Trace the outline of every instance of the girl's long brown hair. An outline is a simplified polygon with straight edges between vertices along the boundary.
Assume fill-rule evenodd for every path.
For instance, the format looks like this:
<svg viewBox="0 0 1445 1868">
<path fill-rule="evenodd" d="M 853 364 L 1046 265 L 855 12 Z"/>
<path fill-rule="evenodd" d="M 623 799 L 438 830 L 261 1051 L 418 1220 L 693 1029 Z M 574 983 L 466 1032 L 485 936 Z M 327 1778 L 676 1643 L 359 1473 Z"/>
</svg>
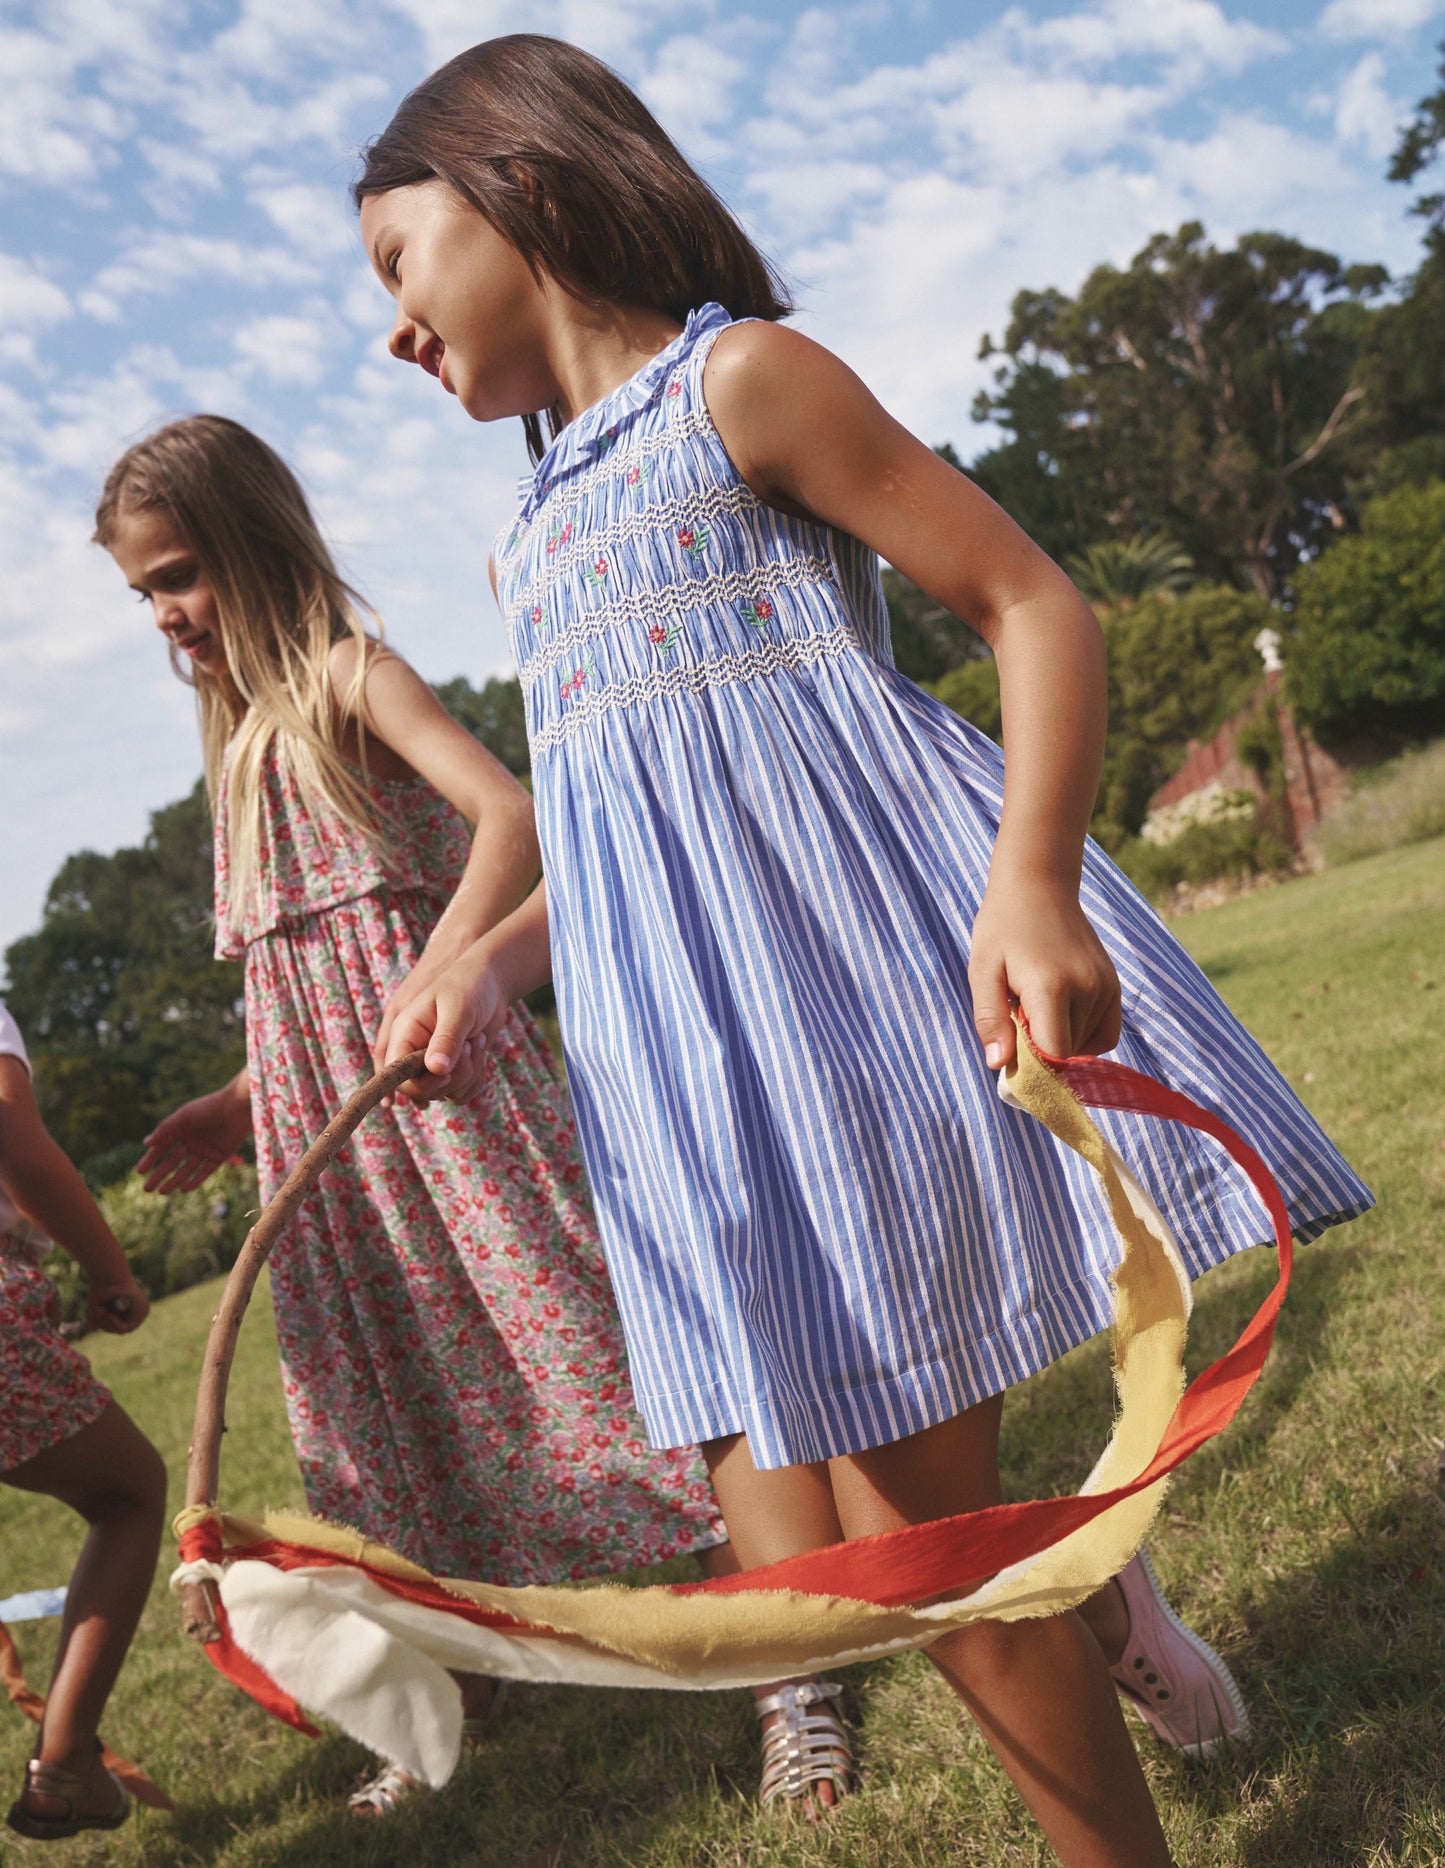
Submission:
<svg viewBox="0 0 1445 1868">
<path fill-rule="evenodd" d="M 274 743 L 309 806 L 330 805 L 384 856 L 384 826 L 367 788 L 365 738 L 360 693 L 380 622 L 339 574 L 297 480 L 280 456 L 250 430 L 224 417 L 201 414 L 170 423 L 122 454 L 107 477 L 96 513 L 95 542 L 108 547 L 127 514 L 162 511 L 195 555 L 214 593 L 227 672 L 217 675 L 186 667 L 172 648 L 172 667 L 197 692 L 207 789 L 215 809 L 226 759 L 228 853 L 235 906 L 241 912 L 257 879 L 263 761 Z M 342 751 L 342 714 L 327 670 L 331 647 L 350 638 L 356 643 L 356 677 L 345 709 L 356 717 L 361 762 L 360 779 Z"/>
<path fill-rule="evenodd" d="M 786 287 L 717 195 L 694 170 L 641 101 L 607 65 L 573 45 L 542 35 L 521 33 L 487 40 L 456 56 L 405 97 L 385 130 L 371 143 L 352 193 L 357 207 L 365 197 L 439 178 L 478 211 L 530 264 L 580 300 L 657 309 L 682 323 L 690 310 L 713 300 L 736 317 L 783 318 L 794 309 Z M 540 459 L 544 446 L 539 415 L 523 418 L 532 459 Z M 558 410 L 547 410 L 552 435 L 561 427 Z"/>
</svg>

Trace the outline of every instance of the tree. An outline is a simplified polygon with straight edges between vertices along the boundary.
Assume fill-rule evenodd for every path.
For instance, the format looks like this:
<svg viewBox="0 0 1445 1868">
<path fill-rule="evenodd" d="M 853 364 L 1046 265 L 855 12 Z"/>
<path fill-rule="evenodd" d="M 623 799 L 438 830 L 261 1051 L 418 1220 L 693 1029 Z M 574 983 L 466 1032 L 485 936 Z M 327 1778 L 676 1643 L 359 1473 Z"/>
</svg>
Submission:
<svg viewBox="0 0 1445 1868">
<path fill-rule="evenodd" d="M 176 1104 L 222 1083 L 245 1059 L 242 966 L 213 960 L 211 817 L 202 784 L 185 798 L 152 814 L 145 843 L 106 856 L 87 850 L 66 858 L 50 886 L 39 931 L 12 944 L 5 954 L 8 1003 L 26 1035 L 34 1065 L 37 1096 L 47 1123 L 62 1145 L 97 1181 L 116 1178 L 134 1159 L 144 1134 Z M 519 683 L 492 678 L 478 691 L 460 676 L 437 690 L 445 706 L 510 769 L 525 777 L 529 762 Z"/>
<path fill-rule="evenodd" d="M 1197 222 L 1151 239 L 1125 268 L 1099 266 L 1074 299 L 1056 290 L 1019 293 L 1000 353 L 985 338 L 983 355 L 1001 354 L 993 389 L 976 400 L 975 418 L 996 421 L 1013 439 L 976 462 L 978 481 L 1008 504 L 1007 477 L 1027 495 L 1013 514 L 1057 554 L 1061 539 L 1074 551 L 1113 532 L 1168 533 L 1213 580 L 1246 583 L 1273 599 L 1295 567 L 1347 523 L 1348 484 L 1365 415 L 1365 390 L 1353 377 L 1377 296 L 1389 280 L 1380 266 L 1344 266 L 1335 256 L 1274 232 L 1247 233 L 1232 250 L 1215 249 Z"/>
<path fill-rule="evenodd" d="M 1090 603 L 1103 609 L 1123 608 L 1151 593 L 1179 594 L 1194 582 L 1193 561 L 1165 535 L 1103 540 L 1068 558 L 1065 567 L 1079 590 Z"/>
<path fill-rule="evenodd" d="M 1372 429 L 1382 452 L 1368 475 L 1369 490 L 1382 495 L 1401 485 L 1419 485 L 1445 477 L 1445 194 L 1437 192 L 1418 196 L 1410 211 L 1426 221 L 1425 254 L 1401 299 L 1383 307 L 1372 323 L 1358 376 L 1370 406 Z M 1437 158 L 1445 141 L 1445 84 L 1420 102 L 1415 117 L 1403 130 L 1388 173 L 1391 180 L 1410 184 Z M 1442 43 L 1440 75 L 1445 82 L 1445 47 Z"/>
<path fill-rule="evenodd" d="M 245 1056 L 241 966 L 212 960 L 211 825 L 203 788 L 198 784 L 188 797 L 153 814 L 145 843 L 107 856 L 85 850 L 65 860 L 50 887 L 39 931 L 14 943 L 5 953 L 8 1001 L 33 1051 L 37 1096 L 45 1120 L 64 1148 L 83 1166 L 135 1144 L 173 1104 L 211 1088 L 238 1069 Z"/>
<path fill-rule="evenodd" d="M 1253 639 L 1277 614 L 1258 596 L 1226 585 L 1199 585 L 1180 596 L 1158 591 L 1101 618 L 1109 655 L 1109 735 L 1092 833 L 1110 850 L 1142 826 L 1150 797 L 1183 761 L 1190 739 L 1209 739 L 1263 681 L 1263 670 Z"/>
<path fill-rule="evenodd" d="M 522 778 L 531 770 L 523 698 L 518 679 L 490 677 L 481 689 L 475 689 L 465 677 L 457 676 L 433 689 L 445 708 L 512 772 Z"/>
<path fill-rule="evenodd" d="M 1181 596 L 1157 590 L 1100 617 L 1108 651 L 1109 732 L 1091 833 L 1110 851 L 1140 830 L 1150 797 L 1183 760 L 1190 738 L 1207 738 L 1246 701 L 1262 680 L 1262 668 L 1253 644 L 1256 633 L 1276 614 L 1256 595 L 1225 586 L 1200 584 Z M 937 697 L 998 741 L 1002 738 L 996 667 L 991 657 L 956 669 L 935 685 Z"/>
<path fill-rule="evenodd" d="M 1445 732 L 1445 482 L 1423 487 L 1406 486 L 1367 505 L 1360 535 L 1342 540 L 1299 574 L 1293 641 L 1288 651 L 1286 681 L 1296 713 L 1324 741 L 1373 736 L 1397 743 Z"/>
<path fill-rule="evenodd" d="M 1403 128 L 1388 171 L 1389 180 L 1401 183 L 1411 183 L 1436 160 L 1445 144 L 1445 40 L 1439 48 L 1441 59 L 1439 68 L 1440 88 L 1420 101 L 1413 119 Z M 1428 223 L 1427 244 L 1439 244 L 1445 237 L 1445 193 L 1435 192 L 1420 196 L 1412 205 L 1412 212 Z"/>
</svg>

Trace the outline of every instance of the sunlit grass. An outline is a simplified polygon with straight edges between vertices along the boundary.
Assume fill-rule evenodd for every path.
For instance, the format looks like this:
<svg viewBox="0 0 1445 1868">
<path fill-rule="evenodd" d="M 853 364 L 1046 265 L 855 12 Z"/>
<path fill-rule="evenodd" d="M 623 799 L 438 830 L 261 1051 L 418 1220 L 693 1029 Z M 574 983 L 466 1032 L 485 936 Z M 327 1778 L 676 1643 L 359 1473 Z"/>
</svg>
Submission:
<svg viewBox="0 0 1445 1868">
<path fill-rule="evenodd" d="M 1445 1520 L 1439 1476 L 1445 1426 L 1445 1304 L 1440 1273 L 1445 1191 L 1445 1105 L 1439 1062 L 1445 1037 L 1445 847 L 1439 840 L 1376 856 L 1190 917 L 1176 928 L 1380 1195 L 1378 1211 L 1304 1251 L 1270 1366 L 1236 1426 L 1180 1473 L 1153 1548 L 1178 1605 L 1228 1655 L 1249 1700 L 1256 1736 L 1247 1752 L 1202 1767 L 1140 1738 L 1141 1751 L 1182 1868 L 1317 1868 L 1445 1863 Z M 1022 1868 L 1050 1857 L 942 1684 L 918 1655 L 847 1673 L 866 1779 L 864 1789 L 825 1827 L 761 1819 L 753 1806 L 756 1736 L 746 1696 L 515 1689 L 493 1739 L 439 1796 L 417 1800 L 386 1825 L 360 1825 L 340 1808 L 365 1761 L 357 1746 L 333 1736 L 313 1745 L 267 1719 L 216 1676 L 180 1633 L 176 1606 L 160 1578 L 106 1729 L 115 1746 L 144 1763 L 183 1805 L 175 1819 L 142 1814 L 124 1833 L 52 1848 L 45 1859 L 165 1868 L 352 1868 L 462 1863 L 492 1868 L 934 1868 Z M 1107 1357 L 1092 1344 L 1026 1387 L 1005 1426 L 1009 1490 L 1020 1496 L 1073 1484 L 1088 1467 L 1108 1420 Z M 97 1343 L 96 1366 L 162 1448 L 179 1485 L 213 1284 L 165 1301 L 138 1337 Z M 222 1469 L 224 1498 L 238 1509 L 300 1500 L 281 1403 L 265 1293 L 242 1334 Z M 64 1581 L 79 1538 L 61 1508 L 8 1491 L 0 1495 L 0 1593 Z M 1262 1252 L 1223 1268 L 1200 1286 L 1191 1356 L 1196 1365 L 1225 1348 L 1274 1275 Z M 17 1786 L 30 1729 L 0 1717 L 0 1774 Z M 16 1630 L 33 1681 L 47 1674 L 55 1623 Z"/>
</svg>

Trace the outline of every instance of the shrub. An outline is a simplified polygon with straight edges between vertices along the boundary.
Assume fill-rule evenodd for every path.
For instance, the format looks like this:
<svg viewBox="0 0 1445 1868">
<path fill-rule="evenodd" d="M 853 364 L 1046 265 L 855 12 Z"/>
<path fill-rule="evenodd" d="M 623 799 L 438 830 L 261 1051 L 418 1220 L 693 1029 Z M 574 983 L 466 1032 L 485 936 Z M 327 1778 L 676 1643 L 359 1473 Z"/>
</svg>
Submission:
<svg viewBox="0 0 1445 1868">
<path fill-rule="evenodd" d="M 1336 865 L 1403 844 L 1445 834 L 1445 743 L 1444 739 L 1375 770 L 1359 783 L 1353 793 L 1325 816 L 1318 833 L 1319 850 L 1328 864 Z"/>
<path fill-rule="evenodd" d="M 1002 728 L 998 674 L 994 659 L 990 653 L 984 658 L 966 662 L 943 676 L 932 688 L 937 698 L 997 742 L 1002 742 Z"/>
<path fill-rule="evenodd" d="M 1155 901 L 1182 882 L 1197 884 L 1224 878 L 1235 878 L 1287 869 L 1293 865 L 1293 851 L 1274 826 L 1272 812 L 1265 806 L 1248 818 L 1226 817 L 1192 825 L 1166 845 L 1132 838 L 1115 852 L 1115 859 L 1144 894 Z"/>
<path fill-rule="evenodd" d="M 1374 734 L 1398 743 L 1438 733 L 1445 724 L 1445 482 L 1420 487 L 1406 486 L 1367 505 L 1361 534 L 1342 540 L 1299 572 L 1294 639 L 1288 650 L 1286 683 L 1297 715 L 1324 742 Z"/>
<path fill-rule="evenodd" d="M 99 1205 L 124 1251 L 138 1282 L 153 1300 L 179 1291 L 231 1268 L 254 1220 L 259 1205 L 255 1169 L 244 1164 L 227 1164 L 197 1191 L 167 1196 L 146 1193 L 134 1172 L 100 1193 Z M 51 1252 L 45 1267 L 59 1288 L 64 1316 L 73 1319 L 83 1314 L 85 1281 L 74 1261 L 57 1249 Z"/>
</svg>

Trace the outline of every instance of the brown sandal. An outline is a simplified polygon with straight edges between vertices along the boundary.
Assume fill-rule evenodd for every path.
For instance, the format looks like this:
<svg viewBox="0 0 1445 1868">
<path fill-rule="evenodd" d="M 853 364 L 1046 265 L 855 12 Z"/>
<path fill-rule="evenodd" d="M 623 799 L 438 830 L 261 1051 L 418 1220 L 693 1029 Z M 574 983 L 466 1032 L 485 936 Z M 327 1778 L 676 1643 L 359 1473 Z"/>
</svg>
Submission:
<svg viewBox="0 0 1445 1868">
<path fill-rule="evenodd" d="M 84 1775 L 32 1758 L 26 1764 L 26 1789 L 8 1811 L 7 1822 L 14 1832 L 33 1840 L 59 1840 L 90 1830 L 116 1830 L 131 1814 L 131 1795 L 102 1761 L 102 1746 L 97 1738 L 95 1758 Z M 101 1787 L 101 1780 L 108 1784 L 120 1801 L 109 1813 L 86 1812 L 81 1805 Z M 66 1814 L 58 1817 L 42 1816 L 25 1808 L 24 1795 L 44 1796 L 67 1806 Z"/>
<path fill-rule="evenodd" d="M 832 1786 L 835 1802 L 848 1794 L 852 1785 L 853 1761 L 847 1729 L 834 1705 L 844 1692 L 841 1683 L 823 1680 L 783 1683 L 776 1691 L 755 1703 L 760 1720 L 776 1712 L 776 1723 L 765 1727 L 762 1736 L 762 1774 L 759 1797 L 765 1811 L 778 1801 L 826 1809 L 813 1794 L 824 1783 Z"/>
</svg>

